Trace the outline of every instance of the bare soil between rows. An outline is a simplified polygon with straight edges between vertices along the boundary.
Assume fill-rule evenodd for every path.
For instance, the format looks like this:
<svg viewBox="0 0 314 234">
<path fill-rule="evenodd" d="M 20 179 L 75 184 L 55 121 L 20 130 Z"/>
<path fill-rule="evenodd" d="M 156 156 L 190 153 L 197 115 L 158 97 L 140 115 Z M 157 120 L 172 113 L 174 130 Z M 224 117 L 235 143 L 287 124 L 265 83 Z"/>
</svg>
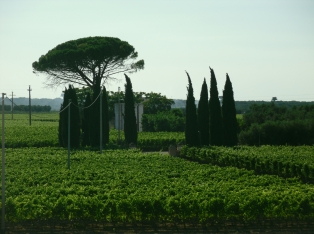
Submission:
<svg viewBox="0 0 314 234">
<path fill-rule="evenodd" d="M 260 220 L 252 222 L 226 221 L 208 223 L 204 224 L 180 223 L 148 223 L 130 224 L 118 223 L 100 222 L 84 221 L 28 221 L 16 223 L 7 223 L 5 234 L 11 234 L 20 233 L 33 234 L 60 233 L 60 234 L 81 233 L 128 233 L 132 234 L 157 233 L 171 233 L 175 234 L 186 233 L 251 233 L 257 234 L 261 233 L 278 234 L 284 233 L 289 234 L 299 233 L 310 234 L 314 234 L 314 220 L 302 221 L 295 221 L 291 220 L 287 221 L 273 220 Z"/>
</svg>

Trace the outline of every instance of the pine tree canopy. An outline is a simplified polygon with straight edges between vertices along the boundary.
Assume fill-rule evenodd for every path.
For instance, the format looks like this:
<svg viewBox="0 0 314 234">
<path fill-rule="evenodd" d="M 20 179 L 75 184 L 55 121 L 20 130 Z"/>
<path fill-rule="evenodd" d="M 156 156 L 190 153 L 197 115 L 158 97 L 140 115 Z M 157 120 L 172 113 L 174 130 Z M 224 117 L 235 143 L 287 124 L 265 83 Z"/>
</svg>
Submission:
<svg viewBox="0 0 314 234">
<path fill-rule="evenodd" d="M 132 45 L 125 41 L 120 40 L 119 38 L 107 37 L 97 37 L 88 37 L 75 40 L 71 40 L 58 45 L 43 55 L 36 61 L 32 65 L 34 73 L 42 73 L 47 75 L 47 84 L 51 86 L 56 86 L 69 83 L 83 85 L 90 87 L 95 91 L 95 86 L 99 86 L 108 80 L 113 79 L 115 74 L 125 72 L 134 72 L 138 70 L 144 69 L 144 60 L 140 60 L 136 61 L 138 54 Z"/>
</svg>

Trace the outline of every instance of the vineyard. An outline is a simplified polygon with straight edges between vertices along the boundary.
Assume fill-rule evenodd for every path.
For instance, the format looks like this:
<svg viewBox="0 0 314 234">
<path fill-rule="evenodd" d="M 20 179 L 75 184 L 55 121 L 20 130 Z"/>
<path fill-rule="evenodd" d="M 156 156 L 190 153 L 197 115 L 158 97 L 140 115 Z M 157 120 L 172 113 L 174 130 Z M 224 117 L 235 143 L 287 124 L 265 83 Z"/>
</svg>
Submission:
<svg viewBox="0 0 314 234">
<path fill-rule="evenodd" d="M 231 166 L 239 168 L 243 168 L 249 170 L 254 170 L 256 174 L 265 174 L 276 175 L 285 178 L 298 178 L 302 181 L 308 183 L 314 183 L 314 146 L 294 146 L 296 147 L 288 146 L 269 146 L 256 147 L 251 147 L 243 146 L 230 148 L 224 147 L 205 147 L 201 148 L 191 147 L 182 147 L 180 156 L 184 158 L 202 163 L 207 163 L 220 166 Z"/>
<path fill-rule="evenodd" d="M 58 139 L 58 121 L 59 115 L 54 113 L 48 114 L 38 114 L 32 117 L 32 122 L 30 126 L 29 123 L 28 114 L 19 114 L 15 115 L 13 120 L 11 119 L 11 115 L 7 114 L 5 117 L 5 132 L 6 136 L 5 141 L 6 147 L 10 148 L 33 147 L 55 147 L 59 146 Z M 138 142 L 137 147 L 146 151 L 154 151 L 167 150 L 170 144 L 177 144 L 185 140 L 184 132 L 173 132 L 169 133 L 165 132 L 158 132 L 154 133 L 146 132 L 140 132 L 138 136 Z M 117 143 L 119 138 L 117 130 L 111 129 L 109 136 L 109 144 L 112 145 Z M 120 134 L 120 139 L 124 141 L 124 135 L 122 131 Z"/>
<path fill-rule="evenodd" d="M 139 138 L 140 149 L 127 150 L 125 149 L 105 150 L 101 153 L 82 149 L 74 149 L 71 153 L 71 169 L 67 169 L 67 150 L 57 146 L 58 117 L 50 114 L 42 114 L 29 125 L 27 117 L 21 115 L 12 120 L 6 115 L 6 214 L 7 230 L 12 233 L 21 226 L 32 228 L 41 223 L 52 229 L 63 223 L 72 224 L 71 229 L 87 222 L 95 224 L 94 230 L 116 230 L 125 226 L 142 227 L 148 225 L 155 231 L 167 227 L 186 228 L 201 228 L 208 231 L 214 227 L 217 232 L 225 229 L 226 225 L 246 227 L 253 223 L 260 229 L 263 224 L 265 229 L 270 227 L 287 228 L 294 223 L 297 230 L 307 231 L 314 227 L 314 189 L 313 180 L 314 150 L 313 146 L 290 147 L 286 146 L 241 147 L 227 148 L 222 147 L 194 148 L 183 147 L 178 158 L 156 152 L 148 153 L 141 150 L 164 150 L 171 144 L 175 144 L 184 140 L 184 133 L 140 133 Z M 110 131 L 111 142 L 115 142 L 118 137 L 118 131 Z"/>
</svg>

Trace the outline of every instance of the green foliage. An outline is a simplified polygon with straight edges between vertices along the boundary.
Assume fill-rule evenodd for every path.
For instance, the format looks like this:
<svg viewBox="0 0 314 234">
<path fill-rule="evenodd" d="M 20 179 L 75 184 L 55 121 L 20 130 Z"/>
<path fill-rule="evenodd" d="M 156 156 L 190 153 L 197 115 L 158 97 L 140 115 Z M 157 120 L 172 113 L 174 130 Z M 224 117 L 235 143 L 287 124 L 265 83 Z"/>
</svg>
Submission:
<svg viewBox="0 0 314 234">
<path fill-rule="evenodd" d="M 144 93 L 145 96 L 143 104 L 144 108 L 144 113 L 147 114 L 157 114 L 157 112 L 161 112 L 170 111 L 171 109 L 171 105 L 175 103 L 174 102 L 172 99 L 168 99 L 167 97 L 160 94 L 161 93 L 156 93 L 150 92 L 152 93 Z"/>
<path fill-rule="evenodd" d="M 186 105 L 186 126 L 185 130 L 186 144 L 190 146 L 198 146 L 199 144 L 199 137 L 197 121 L 197 115 L 196 111 L 195 100 L 193 92 L 193 89 L 190 77 L 188 73 L 186 71 L 186 73 L 188 77 L 188 83 L 187 92 L 188 90 Z"/>
<path fill-rule="evenodd" d="M 296 177 L 297 179 L 307 183 L 314 183 L 314 161 L 313 154 L 314 146 L 299 146 L 295 147 L 289 146 L 269 146 L 265 145 L 260 147 L 250 147 L 244 146 L 231 148 L 229 147 L 216 147 L 218 146 L 203 148 L 187 147 L 183 147 L 180 152 L 180 157 L 186 158 L 193 161 L 226 167 L 230 166 L 255 171 L 256 174 L 265 174 L 276 175 L 285 178 L 291 178 Z"/>
<path fill-rule="evenodd" d="M 11 111 L 11 105 L 4 105 L 4 111 Z M 1 109 L 2 111 L 2 106 Z"/>
<path fill-rule="evenodd" d="M 171 105 L 175 102 L 171 99 L 169 99 L 159 93 L 155 93 L 151 92 L 152 93 L 138 92 L 133 92 L 134 98 L 134 102 L 137 103 L 143 103 L 144 111 L 145 114 L 155 114 L 158 112 L 170 111 L 171 109 Z M 119 102 L 119 98 L 123 103 L 122 97 L 124 97 L 124 92 L 120 90 L 120 94 L 117 92 L 110 91 L 109 93 L 108 91 L 108 99 L 109 117 L 110 119 L 114 117 L 114 104 Z"/>
<path fill-rule="evenodd" d="M 247 220 L 276 219 L 312 220 L 314 216 L 314 194 L 313 185 L 300 183 L 297 179 L 283 179 L 277 176 L 267 175 L 255 175 L 253 171 L 231 167 L 223 168 L 211 165 L 194 163 L 175 157 L 171 157 L 157 153 L 145 154 L 135 150 L 123 150 L 107 151 L 102 154 L 96 152 L 78 151 L 73 152 L 71 156 L 71 170 L 67 170 L 67 150 L 49 147 L 41 148 L 7 149 L 6 167 L 6 222 L 26 222 L 30 220 L 51 220 L 55 221 L 82 220 L 98 221 L 131 224 L 144 224 L 148 222 L 157 223 L 162 222 L 167 223 L 190 222 L 208 225 L 224 220 L 243 221 Z"/>
<path fill-rule="evenodd" d="M 133 72 L 144 68 L 144 60 L 135 61 L 138 55 L 133 46 L 128 43 L 117 38 L 109 37 L 87 37 L 74 40 L 68 41 L 57 46 L 51 50 L 46 54 L 41 56 L 38 61 L 33 62 L 32 66 L 34 71 L 48 75 L 48 79 L 53 85 L 57 85 L 67 83 L 73 83 L 81 85 L 86 85 L 96 91 L 95 88 L 100 86 L 103 80 L 110 79 L 115 74 L 122 72 Z"/>
<path fill-rule="evenodd" d="M 51 110 L 51 106 L 46 105 L 44 106 L 36 105 L 32 105 L 31 108 L 32 112 L 50 112 Z M 28 112 L 29 110 L 29 105 L 15 105 L 14 108 L 14 112 L 18 111 L 21 112 Z M 8 110 L 12 110 L 11 109 L 10 105 Z"/>
<path fill-rule="evenodd" d="M 305 120 L 298 120 L 276 121 L 267 121 L 262 124 L 252 124 L 249 129 L 245 131 L 241 131 L 239 135 L 239 144 L 244 145 L 287 145 L 314 145 L 314 119 L 307 119 Z"/>
<path fill-rule="evenodd" d="M 101 88 L 102 87 L 98 86 L 94 89 L 93 93 L 91 111 L 91 118 L 87 121 L 89 121 L 90 133 L 90 145 L 93 147 L 99 147 L 100 145 L 100 96 Z"/>
<path fill-rule="evenodd" d="M 137 146 L 138 148 L 143 150 L 146 151 L 155 151 L 168 150 L 169 146 L 172 145 L 176 145 L 185 141 L 185 137 L 183 132 L 141 132 L 138 137 Z"/>
<path fill-rule="evenodd" d="M 255 104 L 250 106 L 250 111 L 243 115 L 244 124 L 243 126 L 243 130 L 247 130 L 254 123 L 258 124 L 262 124 L 268 121 L 280 121 L 295 120 L 299 120 L 314 119 L 314 105 L 303 105 L 295 107 L 289 109 L 286 107 L 277 106 L 277 103 L 271 102 L 272 103 L 259 105 Z"/>
<path fill-rule="evenodd" d="M 208 145 L 209 143 L 209 109 L 208 104 L 208 90 L 205 78 L 204 79 L 201 90 L 200 99 L 198 105 L 198 128 L 200 135 L 200 144 L 203 145 Z"/>
<path fill-rule="evenodd" d="M 84 147 L 85 146 L 90 146 L 91 125 L 92 118 L 91 107 L 90 107 L 92 103 L 90 93 L 86 93 L 85 101 L 84 102 L 82 122 L 82 141 L 81 145 Z"/>
<path fill-rule="evenodd" d="M 237 114 L 241 114 L 248 113 L 250 110 L 250 106 L 255 105 L 260 105 L 265 104 L 267 105 L 271 103 L 271 101 L 235 101 L 235 103 Z M 275 104 L 278 107 L 283 107 L 289 109 L 293 108 L 297 108 L 301 106 L 304 106 L 313 105 L 314 103 L 313 101 L 309 102 L 301 101 L 276 101 Z"/>
<path fill-rule="evenodd" d="M 133 93 L 132 84 L 130 78 L 125 74 L 126 83 L 125 86 L 125 96 L 124 101 L 125 105 L 124 120 L 124 130 L 125 140 L 127 144 L 133 143 L 136 144 L 137 142 L 137 127 L 135 111 L 134 104 L 134 97 Z"/>
<path fill-rule="evenodd" d="M 80 145 L 80 116 L 77 99 L 76 92 L 73 86 L 69 85 L 69 89 L 65 89 L 64 96 L 64 101 L 62 105 L 61 106 L 60 113 L 59 126 L 59 135 L 58 133 L 60 146 L 65 147 L 69 146 L 68 145 L 68 121 L 69 115 L 68 108 L 70 108 L 70 143 L 71 147 L 79 147 Z M 68 106 L 70 102 L 71 99 L 71 103 L 70 106 Z"/>
<path fill-rule="evenodd" d="M 185 119 L 182 115 L 182 112 L 179 110 L 172 110 L 174 111 L 163 112 L 159 112 L 156 114 L 143 114 L 142 119 L 142 125 L 143 131 L 148 132 L 184 132 L 185 128 Z"/>
<path fill-rule="evenodd" d="M 218 146 L 223 145 L 223 127 L 221 111 L 220 103 L 218 95 L 217 83 L 215 75 L 214 70 L 210 68 L 211 76 L 210 90 L 209 109 L 209 122 L 210 144 Z"/>
<path fill-rule="evenodd" d="M 227 73 L 226 77 L 226 81 L 223 93 L 222 111 L 223 129 L 224 137 L 223 135 L 224 145 L 229 146 L 234 146 L 238 144 L 238 140 L 237 136 L 238 130 L 238 125 L 236 116 L 236 112 L 234 99 L 233 92 L 232 84 L 228 75 Z"/>
<path fill-rule="evenodd" d="M 32 116 L 32 126 L 29 125 L 28 114 L 16 114 L 13 120 L 11 118 L 11 114 L 6 114 L 5 117 L 5 144 L 6 148 L 36 147 L 50 147 L 59 146 L 58 139 L 58 134 L 59 118 L 58 113 L 50 113 L 48 114 L 40 114 Z M 137 147 L 146 151 L 153 151 L 167 150 L 170 144 L 177 144 L 184 141 L 185 137 L 183 132 L 138 132 L 138 138 Z M 116 144 L 118 137 L 118 131 L 114 129 L 111 129 L 109 135 L 109 142 L 107 148 L 120 148 L 114 144 Z M 122 131 L 121 139 L 124 140 L 124 135 Z M 87 145 L 82 144 L 83 148 Z M 83 136 L 85 136 L 84 132 Z"/>
<path fill-rule="evenodd" d="M 109 143 L 109 120 L 108 103 L 107 92 L 105 87 L 103 87 L 102 96 L 102 135 L 103 145 L 105 145 Z"/>
<path fill-rule="evenodd" d="M 45 113 L 47 114 L 40 113 L 40 114 L 32 116 L 32 126 L 29 125 L 29 114 L 15 114 L 13 121 L 11 118 L 11 114 L 5 114 L 5 147 L 8 148 L 33 147 L 54 146 L 59 146 L 58 135 L 59 117 L 57 113 Z"/>
<path fill-rule="evenodd" d="M 244 114 L 241 126 L 242 130 L 239 136 L 239 144 L 255 145 L 266 144 L 282 145 L 286 144 L 293 145 L 300 145 L 305 144 L 310 145 L 314 143 L 313 135 L 314 121 L 313 123 L 314 115 L 314 105 L 308 105 L 289 108 L 277 106 L 277 103 L 269 103 L 271 104 L 253 105 L 250 108 L 250 112 Z"/>
</svg>

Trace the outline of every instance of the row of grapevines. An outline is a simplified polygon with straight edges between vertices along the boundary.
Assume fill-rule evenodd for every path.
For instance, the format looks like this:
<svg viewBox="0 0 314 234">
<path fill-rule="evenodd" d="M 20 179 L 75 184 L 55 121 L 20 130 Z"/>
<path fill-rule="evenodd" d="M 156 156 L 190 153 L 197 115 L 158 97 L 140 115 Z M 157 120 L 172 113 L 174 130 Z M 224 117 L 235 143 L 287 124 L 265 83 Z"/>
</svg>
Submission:
<svg viewBox="0 0 314 234">
<path fill-rule="evenodd" d="M 204 163 L 210 163 L 214 165 L 225 166 L 232 166 L 249 170 L 253 170 L 258 174 L 268 174 L 277 175 L 285 178 L 292 177 L 297 177 L 301 179 L 305 182 L 309 182 L 314 183 L 314 146 L 272 146 L 250 147 L 244 146 L 231 148 L 225 147 L 207 147 L 201 148 L 191 147 L 191 148 L 184 146 L 180 153 L 181 157 L 186 158 Z"/>
<path fill-rule="evenodd" d="M 103 151 L 103 154 L 85 151 L 76 151 L 71 154 L 71 169 L 67 170 L 67 151 L 62 148 L 39 148 L 7 149 L 6 156 L 6 220 L 13 222 L 32 220 L 71 220 L 75 219 L 96 220 L 105 220 L 113 222 L 125 222 L 162 221 L 171 222 L 182 221 L 187 222 L 191 221 L 202 222 L 224 219 L 291 218 L 305 219 L 314 217 L 314 187 L 310 184 L 302 184 L 296 179 L 283 179 L 279 177 L 270 175 L 256 175 L 251 171 L 229 167 L 220 167 L 207 164 L 200 164 L 157 153 L 142 153 L 136 150 L 129 150 Z"/>
<path fill-rule="evenodd" d="M 10 148 L 23 147 L 35 147 L 58 146 L 58 123 L 55 119 L 55 115 L 51 114 L 44 115 L 40 115 L 41 119 L 33 120 L 30 126 L 26 115 L 23 117 L 21 113 L 17 119 L 10 120 L 6 120 L 5 129 L 5 137 L 6 147 Z M 168 149 L 169 145 L 173 144 L 177 144 L 182 141 L 184 141 L 184 133 L 164 132 L 156 133 L 140 132 L 138 136 L 138 142 L 137 147 L 143 150 L 152 151 L 156 151 Z M 118 142 L 119 134 L 117 130 L 112 129 L 109 134 L 110 140 L 110 144 L 114 144 Z M 120 140 L 123 141 L 124 139 L 124 133 L 122 130 L 120 133 Z M 42 118 L 46 116 L 46 119 Z"/>
</svg>

